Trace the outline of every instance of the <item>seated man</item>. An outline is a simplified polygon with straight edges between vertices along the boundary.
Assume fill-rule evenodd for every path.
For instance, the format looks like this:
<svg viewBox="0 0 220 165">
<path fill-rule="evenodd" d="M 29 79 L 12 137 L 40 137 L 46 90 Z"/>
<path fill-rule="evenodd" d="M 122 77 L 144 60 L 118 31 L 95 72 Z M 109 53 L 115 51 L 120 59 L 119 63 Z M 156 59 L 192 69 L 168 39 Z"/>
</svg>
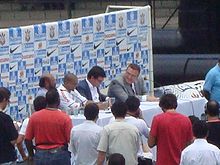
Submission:
<svg viewBox="0 0 220 165">
<path fill-rule="evenodd" d="M 53 75 L 49 74 L 46 74 L 42 76 L 41 77 L 39 81 L 39 85 L 40 87 L 36 95 L 36 97 L 39 96 L 43 96 L 45 97 L 48 90 L 54 88 L 55 88 L 56 84 L 55 77 L 54 79 Z"/>
<path fill-rule="evenodd" d="M 89 100 L 91 100 L 95 102 L 101 102 L 105 101 L 106 97 L 106 96 L 100 93 L 99 88 L 98 88 L 103 81 L 106 76 L 105 72 L 104 72 L 103 68 L 102 68 L 98 66 L 95 66 L 88 72 L 87 77 L 87 78 L 79 82 L 76 88 L 79 93 L 83 96 L 87 98 Z"/>
<path fill-rule="evenodd" d="M 140 75 L 140 67 L 136 64 L 130 64 L 127 68 L 125 73 L 121 76 L 118 77 L 111 82 L 109 86 L 108 92 L 108 96 L 111 97 L 115 97 L 116 99 L 116 101 L 120 101 L 125 102 L 128 97 L 129 96 L 142 95 L 146 95 L 147 93 L 143 78 Z M 153 101 L 158 100 L 154 97 L 149 97 L 148 99 L 149 101 Z"/>
<path fill-rule="evenodd" d="M 64 84 L 61 84 L 57 89 L 59 93 L 60 99 L 60 103 L 59 108 L 65 111 L 69 114 L 71 113 L 69 112 L 75 109 L 79 109 L 82 106 L 86 104 L 87 100 L 85 97 L 81 96 L 79 92 L 75 89 L 78 83 L 78 79 L 74 74 L 70 73 L 69 73 L 65 75 L 64 80 Z"/>
</svg>

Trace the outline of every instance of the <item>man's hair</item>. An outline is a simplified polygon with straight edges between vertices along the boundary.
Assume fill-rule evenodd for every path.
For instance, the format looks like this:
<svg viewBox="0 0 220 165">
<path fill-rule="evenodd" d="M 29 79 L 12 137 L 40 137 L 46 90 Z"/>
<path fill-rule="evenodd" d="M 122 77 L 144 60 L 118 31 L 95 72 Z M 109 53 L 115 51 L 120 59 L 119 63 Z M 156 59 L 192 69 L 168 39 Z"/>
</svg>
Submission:
<svg viewBox="0 0 220 165">
<path fill-rule="evenodd" d="M 44 96 L 39 96 L 35 98 L 33 102 L 35 112 L 36 111 L 38 111 L 42 109 L 46 108 L 47 104 L 46 99 Z"/>
<path fill-rule="evenodd" d="M 133 70 L 137 70 L 140 74 L 140 70 L 141 70 L 139 65 L 131 63 L 131 64 L 128 65 L 127 70 L 129 67 L 132 68 Z"/>
<path fill-rule="evenodd" d="M 60 99 L 59 94 L 56 88 L 53 88 L 49 90 L 48 91 L 46 94 L 46 101 L 48 105 L 56 105 L 54 104 L 59 105 L 60 103 Z"/>
<path fill-rule="evenodd" d="M 98 66 L 93 66 L 95 67 L 92 67 L 89 71 L 87 75 L 88 80 L 89 79 L 93 76 L 96 80 L 98 77 L 106 77 L 105 71 L 104 71 L 102 67 Z"/>
<path fill-rule="evenodd" d="M 127 106 L 128 111 L 127 109 L 127 111 L 132 112 L 136 112 L 138 109 L 140 105 L 140 101 L 137 97 L 133 96 L 129 96 L 125 102 Z"/>
<path fill-rule="evenodd" d="M 93 103 L 90 103 L 86 105 L 84 111 L 84 115 L 86 118 L 86 120 L 95 120 L 99 113 L 99 108 L 97 104 Z"/>
<path fill-rule="evenodd" d="M 125 165 L 125 159 L 123 155 L 119 153 L 114 153 L 110 155 L 109 158 L 108 165 Z"/>
<path fill-rule="evenodd" d="M 42 88 L 44 88 L 46 84 L 45 84 L 48 80 L 48 82 L 52 81 L 50 80 L 52 76 L 53 75 L 47 74 L 43 75 L 40 77 L 39 83 L 39 86 Z"/>
<path fill-rule="evenodd" d="M 195 122 L 199 121 L 199 118 L 193 115 L 191 115 L 187 117 L 190 119 L 192 126 Z"/>
<path fill-rule="evenodd" d="M 205 121 L 197 120 L 199 121 L 196 121 L 193 125 L 193 133 L 196 138 L 205 138 L 208 134 L 208 127 Z"/>
<path fill-rule="evenodd" d="M 162 109 L 176 109 L 177 105 L 177 97 L 173 94 L 166 94 L 164 95 L 160 98 L 159 105 Z"/>
<path fill-rule="evenodd" d="M 206 105 L 205 108 L 205 113 L 211 116 L 219 116 L 219 103 L 217 101 L 213 100 L 209 100 Z"/>
<path fill-rule="evenodd" d="M 11 95 L 11 93 L 8 89 L 4 87 L 0 87 L 0 95 L 1 93 L 0 98 L 0 102 L 4 101 L 4 99 L 7 100 L 9 100 Z"/>
<path fill-rule="evenodd" d="M 73 80 L 77 81 L 78 80 L 77 76 L 72 73 L 67 73 L 64 77 L 64 84 Z"/>
<path fill-rule="evenodd" d="M 123 117 L 123 119 L 126 115 L 127 111 L 127 107 L 125 103 L 123 102 L 117 101 L 112 105 L 111 110 L 111 111 L 115 118 L 118 117 Z"/>
</svg>

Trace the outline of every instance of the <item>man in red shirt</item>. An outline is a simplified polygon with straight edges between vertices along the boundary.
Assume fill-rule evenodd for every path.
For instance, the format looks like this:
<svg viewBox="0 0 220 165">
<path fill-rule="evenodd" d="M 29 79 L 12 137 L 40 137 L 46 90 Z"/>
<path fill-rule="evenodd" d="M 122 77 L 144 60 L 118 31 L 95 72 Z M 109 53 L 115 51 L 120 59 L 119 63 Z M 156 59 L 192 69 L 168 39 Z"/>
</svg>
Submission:
<svg viewBox="0 0 220 165">
<path fill-rule="evenodd" d="M 55 165 L 53 164 L 60 165 L 70 165 L 70 154 L 67 149 L 67 145 L 70 139 L 70 132 L 72 127 L 72 123 L 70 117 L 62 111 L 58 109 L 60 102 L 59 94 L 56 89 L 50 89 L 46 95 L 46 99 L 48 106 L 47 108 L 36 112 L 30 117 L 25 137 L 26 141 L 27 148 L 30 156 L 34 158 L 35 165 Z M 35 138 L 36 151 L 34 156 L 33 150 L 33 146 L 32 139 Z"/>
<path fill-rule="evenodd" d="M 157 156 L 156 165 L 165 165 L 163 164 L 172 165 L 179 165 L 180 161 L 181 151 L 189 144 L 190 144 L 193 138 L 191 122 L 190 122 L 189 118 L 181 114 L 176 112 L 177 103 L 177 99 L 175 95 L 171 94 L 167 94 L 162 96 L 160 100 L 159 105 L 164 113 L 158 115 L 153 118 L 153 120 L 149 138 L 148 140 L 148 144 L 151 148 L 157 145 Z"/>
</svg>

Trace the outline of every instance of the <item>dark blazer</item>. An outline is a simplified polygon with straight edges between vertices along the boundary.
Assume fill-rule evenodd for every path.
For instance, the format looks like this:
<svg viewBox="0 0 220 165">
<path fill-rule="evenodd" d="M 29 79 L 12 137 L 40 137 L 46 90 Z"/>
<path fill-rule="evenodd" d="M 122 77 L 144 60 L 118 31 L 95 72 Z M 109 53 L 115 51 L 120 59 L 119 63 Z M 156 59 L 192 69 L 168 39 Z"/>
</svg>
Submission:
<svg viewBox="0 0 220 165">
<path fill-rule="evenodd" d="M 80 81 L 77 86 L 76 88 L 79 93 L 83 96 L 87 98 L 88 100 L 92 100 L 92 97 L 90 89 L 88 84 L 85 78 L 84 80 Z M 99 98 L 100 102 L 101 102 L 105 101 L 106 97 L 104 94 L 101 94 L 99 88 L 97 88 L 98 94 L 99 94 Z"/>
</svg>

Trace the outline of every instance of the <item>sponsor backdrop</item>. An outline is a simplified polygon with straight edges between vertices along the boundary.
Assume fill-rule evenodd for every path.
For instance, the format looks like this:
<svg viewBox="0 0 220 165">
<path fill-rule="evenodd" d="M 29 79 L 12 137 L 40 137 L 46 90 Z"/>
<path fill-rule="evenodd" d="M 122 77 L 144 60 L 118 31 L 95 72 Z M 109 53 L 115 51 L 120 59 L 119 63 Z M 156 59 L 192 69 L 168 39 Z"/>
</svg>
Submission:
<svg viewBox="0 0 220 165">
<path fill-rule="evenodd" d="M 72 19 L 56 22 L 47 23 L 28 26 L 5 29 L 0 29 L 0 80 L 1 86 L 8 87 L 12 94 L 10 105 L 7 112 L 14 120 L 21 120 L 30 114 L 30 109 L 29 104 L 33 99 L 38 89 L 39 78 L 43 74 L 49 72 L 54 75 L 57 81 L 57 85 L 61 83 L 65 74 L 71 72 L 77 75 L 79 79 L 85 78 L 87 73 L 92 66 L 97 65 L 103 67 L 107 75 L 106 81 L 102 84 L 102 88 L 108 87 L 111 79 L 125 70 L 126 66 L 130 63 L 136 63 L 142 67 L 142 75 L 147 79 L 152 77 L 148 75 L 154 70 L 150 69 L 152 65 L 152 45 L 150 11 L 150 7 L 146 7 L 103 14 L 76 19 Z M 150 82 L 145 81 L 148 88 Z"/>
</svg>

